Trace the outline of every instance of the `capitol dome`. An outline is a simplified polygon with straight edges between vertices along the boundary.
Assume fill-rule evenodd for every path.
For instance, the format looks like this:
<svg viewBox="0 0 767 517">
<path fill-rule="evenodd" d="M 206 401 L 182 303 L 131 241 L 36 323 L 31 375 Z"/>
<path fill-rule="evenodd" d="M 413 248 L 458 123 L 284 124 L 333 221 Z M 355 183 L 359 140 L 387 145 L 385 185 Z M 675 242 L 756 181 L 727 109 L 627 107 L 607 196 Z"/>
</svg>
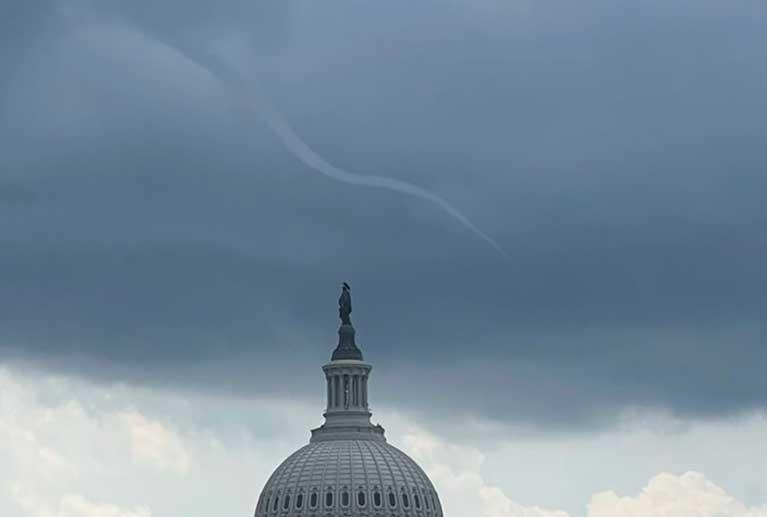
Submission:
<svg viewBox="0 0 767 517">
<path fill-rule="evenodd" d="M 255 517 L 443 517 L 442 508 L 437 493 L 428 477 L 413 459 L 386 441 L 384 430 L 381 426 L 371 424 L 368 403 L 368 379 L 372 366 L 365 362 L 355 342 L 355 332 L 347 313 L 339 330 L 339 342 L 329 363 L 322 367 L 326 377 L 327 401 L 324 425 L 311 431 L 310 442 L 287 458 L 272 474 L 263 488 L 255 510 Z"/>
</svg>

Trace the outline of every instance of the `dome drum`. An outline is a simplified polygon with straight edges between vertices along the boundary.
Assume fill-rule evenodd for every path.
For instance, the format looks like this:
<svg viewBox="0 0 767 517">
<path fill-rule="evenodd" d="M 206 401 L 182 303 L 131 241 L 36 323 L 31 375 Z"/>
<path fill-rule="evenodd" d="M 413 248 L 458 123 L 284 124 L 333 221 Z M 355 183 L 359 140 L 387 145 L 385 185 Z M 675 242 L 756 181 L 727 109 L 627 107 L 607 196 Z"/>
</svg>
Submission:
<svg viewBox="0 0 767 517">
<path fill-rule="evenodd" d="M 292 455 L 277 468 L 265 486 L 256 509 L 255 517 L 318 517 L 323 516 L 376 517 L 442 517 L 442 511 L 437 494 L 427 476 L 414 461 L 401 451 L 386 443 L 367 440 L 333 440 L 309 444 Z"/>
</svg>

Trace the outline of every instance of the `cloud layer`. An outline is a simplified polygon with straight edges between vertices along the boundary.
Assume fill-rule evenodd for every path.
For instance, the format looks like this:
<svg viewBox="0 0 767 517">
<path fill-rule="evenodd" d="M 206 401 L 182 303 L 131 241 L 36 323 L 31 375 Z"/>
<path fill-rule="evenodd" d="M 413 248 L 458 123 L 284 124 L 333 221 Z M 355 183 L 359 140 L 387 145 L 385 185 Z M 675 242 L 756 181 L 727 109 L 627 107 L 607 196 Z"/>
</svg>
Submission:
<svg viewBox="0 0 767 517">
<path fill-rule="evenodd" d="M 762 92 L 767 86 L 761 4 L 743 1 L 726 9 L 712 1 L 645 2 L 630 9 L 596 0 L 578 4 L 463 2 L 347 6 L 193 2 L 37 1 L 14 7 L 1 20 L 3 67 L 0 73 L 0 235 L 3 288 L 0 292 L 0 340 L 3 354 L 85 374 L 250 394 L 281 391 L 270 362 L 292 360 L 308 367 L 326 358 L 334 340 L 336 287 L 341 280 L 353 284 L 359 337 L 370 358 L 393 374 L 387 403 L 413 407 L 412 390 L 428 394 L 419 408 L 441 418 L 457 403 L 479 418 L 562 429 L 602 427 L 628 406 L 667 408 L 685 415 L 720 416 L 765 406 L 764 366 L 765 216 Z M 439 209 L 392 193 L 339 184 L 314 173 L 283 148 L 258 111 L 246 110 L 185 55 L 207 62 L 224 59 L 244 77 L 255 77 L 304 142 L 338 168 L 420 185 L 450 202 L 513 256 L 506 262 Z M 427 375 L 412 376 L 402 358 L 431 361 Z M 482 383 L 444 383 L 463 372 L 484 378 Z M 290 390 L 308 396 L 309 384 L 300 380 Z"/>
<path fill-rule="evenodd" d="M 613 492 L 606 492 L 593 496 L 589 505 L 588 516 L 594 517 L 767 517 L 767 506 L 757 507 L 748 507 L 735 499 L 700 473 L 689 472 L 680 476 L 665 473 L 653 478 L 637 497 L 620 497 Z"/>
<path fill-rule="evenodd" d="M 220 430 L 214 432 L 198 420 L 207 414 L 195 407 L 196 424 L 184 420 L 191 403 L 204 403 L 204 398 L 188 399 L 181 395 L 118 387 L 107 388 L 82 383 L 73 379 L 10 371 L 4 368 L 0 373 L 0 428 L 2 467 L 0 471 L 0 514 L 17 517 L 132 517 L 209 515 L 217 507 L 235 514 L 249 515 L 258 485 L 285 450 L 277 440 L 259 441 L 254 439 L 255 428 L 246 430 L 234 423 L 228 428 L 232 435 Z M 260 415 L 267 415 L 276 423 L 284 419 L 267 404 L 262 404 Z M 235 401 L 229 401 L 227 412 L 239 404 Z M 268 452 L 260 447 L 275 448 L 281 452 Z"/>
<path fill-rule="evenodd" d="M 319 410 L 294 400 L 289 411 L 285 400 L 243 400 L 118 385 L 96 385 L 80 380 L 28 370 L 3 368 L 0 372 L 0 513 L 10 517 L 201 517 L 218 511 L 233 515 L 249 515 L 262 485 L 275 466 L 308 439 L 308 429 L 317 423 Z M 583 513 L 584 503 L 569 511 L 548 509 L 533 502 L 521 503 L 514 500 L 524 487 L 515 487 L 514 477 L 530 474 L 536 466 L 517 455 L 507 456 L 502 476 L 487 469 L 488 453 L 480 451 L 481 441 L 459 443 L 424 429 L 415 419 L 392 410 L 383 412 L 390 441 L 411 455 L 427 472 L 438 489 L 445 508 L 458 517 L 683 517 L 764 517 L 767 507 L 748 506 L 698 473 L 656 475 L 637 496 L 619 496 L 613 491 L 595 493 Z M 545 501 L 555 501 L 558 492 L 576 480 L 558 477 L 544 451 L 563 445 L 578 453 L 571 445 L 548 441 L 539 447 L 521 441 L 518 445 L 536 457 L 540 467 L 549 470 Z M 503 447 L 496 443 L 484 449 L 493 455 L 504 455 Z M 623 465 L 630 465 L 637 459 L 624 454 Z M 597 470 L 594 479 L 603 478 Z"/>
<path fill-rule="evenodd" d="M 344 5 L 278 2 L 30 0 L 0 8 L 0 356 L 15 366 L 0 373 L 0 514 L 39 517 L 154 517 L 249 513 L 263 477 L 317 425 L 319 370 L 335 343 L 335 297 L 340 280 L 352 283 L 359 342 L 376 369 L 377 398 L 393 439 L 426 465 L 456 515 L 559 517 L 580 515 L 591 493 L 588 515 L 762 517 L 767 470 L 752 458 L 766 454 L 767 354 L 765 335 L 767 157 L 763 148 L 767 47 L 764 4 L 755 0 L 725 6 L 714 0 L 648 1 L 629 6 L 600 0 L 565 2 L 434 1 Z M 340 170 L 421 186 L 461 212 L 512 256 L 506 261 L 435 205 L 376 189 L 362 189 L 317 175 L 282 146 L 259 103 L 247 109 L 201 67 L 223 62 L 242 78 L 241 88 L 255 79 L 304 143 Z"/>
</svg>

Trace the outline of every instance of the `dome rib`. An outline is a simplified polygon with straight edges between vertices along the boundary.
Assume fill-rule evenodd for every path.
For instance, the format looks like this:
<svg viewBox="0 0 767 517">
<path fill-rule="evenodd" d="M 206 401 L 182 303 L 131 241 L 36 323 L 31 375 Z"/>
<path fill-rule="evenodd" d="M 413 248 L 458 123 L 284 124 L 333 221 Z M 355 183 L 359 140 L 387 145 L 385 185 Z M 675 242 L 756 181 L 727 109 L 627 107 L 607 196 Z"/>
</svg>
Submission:
<svg viewBox="0 0 767 517">
<path fill-rule="evenodd" d="M 354 456 L 351 451 L 352 446 L 353 442 L 351 442 L 349 448 L 348 462 L 349 478 L 349 485 L 347 490 L 350 494 L 350 498 L 353 492 L 354 488 L 355 481 L 354 472 Z"/>
<path fill-rule="evenodd" d="M 316 454 L 316 449 L 309 452 L 306 462 L 301 463 L 301 467 L 299 471 L 297 480 L 300 485 L 304 478 L 304 473 L 309 465 L 311 465 L 313 459 Z M 307 494 L 304 495 L 307 497 Z"/>
<path fill-rule="evenodd" d="M 378 476 L 379 484 L 378 484 L 381 491 L 382 492 L 384 488 L 383 485 L 383 475 L 381 474 L 381 470 L 378 461 L 376 460 L 376 456 L 373 452 L 368 442 L 363 442 L 367 448 L 369 454 L 372 459 Z M 370 492 L 373 487 L 371 486 L 367 486 L 366 489 Z M 361 449 L 362 446 L 362 443 L 357 442 Z M 362 453 L 363 461 L 365 456 Z"/>
<path fill-rule="evenodd" d="M 390 474 L 392 483 L 392 488 L 396 490 L 397 480 L 397 478 L 394 472 L 394 470 L 391 464 L 391 462 L 387 461 L 385 461 L 386 466 Z M 384 455 L 386 454 L 385 452 Z M 385 455 L 384 458 L 385 460 Z"/>
<path fill-rule="evenodd" d="M 324 496 L 325 489 L 328 485 L 327 480 L 328 472 L 331 466 L 332 462 L 326 460 L 323 467 L 320 485 L 318 488 L 319 496 L 319 501 L 318 508 L 322 508 L 324 504 L 323 496 Z M 337 454 L 336 457 L 337 460 Z"/>
<path fill-rule="evenodd" d="M 292 475 L 296 468 L 302 465 L 301 462 L 293 461 L 290 469 L 285 469 L 283 476 L 286 482 L 283 484 L 288 487 L 282 491 L 280 504 L 280 508 L 284 508 L 284 498 L 293 492 L 290 489 L 290 484 Z M 295 505 L 295 500 L 291 494 L 291 499 L 289 502 L 290 505 Z M 292 507 L 288 509 L 289 512 L 292 508 Z"/>
<path fill-rule="evenodd" d="M 365 456 L 362 450 L 362 447 L 360 441 L 356 441 L 354 442 L 357 447 L 359 454 L 360 458 L 362 459 L 361 463 L 365 481 L 366 480 L 369 479 L 366 462 L 364 460 Z M 369 500 L 370 496 L 369 489 L 371 487 L 366 487 L 367 491 L 366 492 L 366 504 L 368 505 L 370 504 Z M 352 486 L 353 494 L 356 493 L 357 487 Z"/>
<path fill-rule="evenodd" d="M 335 481 L 333 485 L 333 491 L 337 492 L 340 486 L 341 467 L 340 469 L 341 463 L 341 455 L 342 447 L 336 448 L 335 475 Z M 333 501 L 336 504 L 336 498 L 334 494 Z"/>
</svg>

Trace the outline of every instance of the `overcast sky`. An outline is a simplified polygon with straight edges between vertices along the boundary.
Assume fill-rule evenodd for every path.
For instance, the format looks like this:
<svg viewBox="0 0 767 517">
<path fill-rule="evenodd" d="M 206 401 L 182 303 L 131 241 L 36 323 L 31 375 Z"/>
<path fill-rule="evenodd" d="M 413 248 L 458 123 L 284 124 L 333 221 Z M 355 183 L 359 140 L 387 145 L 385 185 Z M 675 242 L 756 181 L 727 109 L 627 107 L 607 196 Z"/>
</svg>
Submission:
<svg viewBox="0 0 767 517">
<path fill-rule="evenodd" d="M 708 451 L 710 440 L 758 435 L 767 401 L 767 272 L 767 174 L 767 8 L 762 0 L 533 1 L 445 0 L 369 2 L 30 0 L 0 2 L 0 347 L 7 385 L 33 398 L 35 379 L 63 376 L 66 386 L 114 387 L 211 400 L 221 418 L 249 428 L 234 400 L 291 401 L 301 427 L 280 454 L 301 446 L 322 409 L 322 365 L 336 342 L 338 284 L 351 283 L 358 342 L 375 368 L 370 402 L 409 426 L 397 434 L 416 456 L 424 439 L 481 453 L 489 459 L 468 464 L 487 482 L 515 500 L 581 515 L 593 492 L 612 489 L 634 493 L 668 468 L 682 486 L 686 470 L 701 470 L 749 505 L 767 504 L 767 476 L 743 466 L 726 451 L 700 466 L 682 456 L 650 462 L 626 475 L 595 466 L 571 487 L 572 470 L 563 470 L 559 487 L 511 471 L 515 456 L 547 457 L 539 472 L 550 474 L 557 460 L 546 451 L 597 451 L 602 440 L 625 440 L 649 426 L 660 444 L 667 431 Z M 345 178 L 389 178 L 422 189 L 443 202 L 329 178 L 328 166 Z M 53 509 L 20 505 L 32 517 L 84 515 L 72 500 Z M 276 456 L 254 471 L 249 485 L 254 499 Z M 495 500 L 486 517 L 539 516 L 507 508 Z M 153 413 L 132 395 L 124 403 L 144 419 Z M 298 144 L 275 129 L 275 112 L 289 124 Z M 262 448 L 280 432 L 251 431 Z M 114 425 L 134 425 L 138 416 L 122 412 Z M 167 426 L 183 428 L 181 416 L 165 412 Z M 600 517 L 610 501 L 599 500 L 588 515 Z M 626 448 L 625 465 L 643 456 Z M 165 509 L 148 515 L 177 517 Z"/>
</svg>

